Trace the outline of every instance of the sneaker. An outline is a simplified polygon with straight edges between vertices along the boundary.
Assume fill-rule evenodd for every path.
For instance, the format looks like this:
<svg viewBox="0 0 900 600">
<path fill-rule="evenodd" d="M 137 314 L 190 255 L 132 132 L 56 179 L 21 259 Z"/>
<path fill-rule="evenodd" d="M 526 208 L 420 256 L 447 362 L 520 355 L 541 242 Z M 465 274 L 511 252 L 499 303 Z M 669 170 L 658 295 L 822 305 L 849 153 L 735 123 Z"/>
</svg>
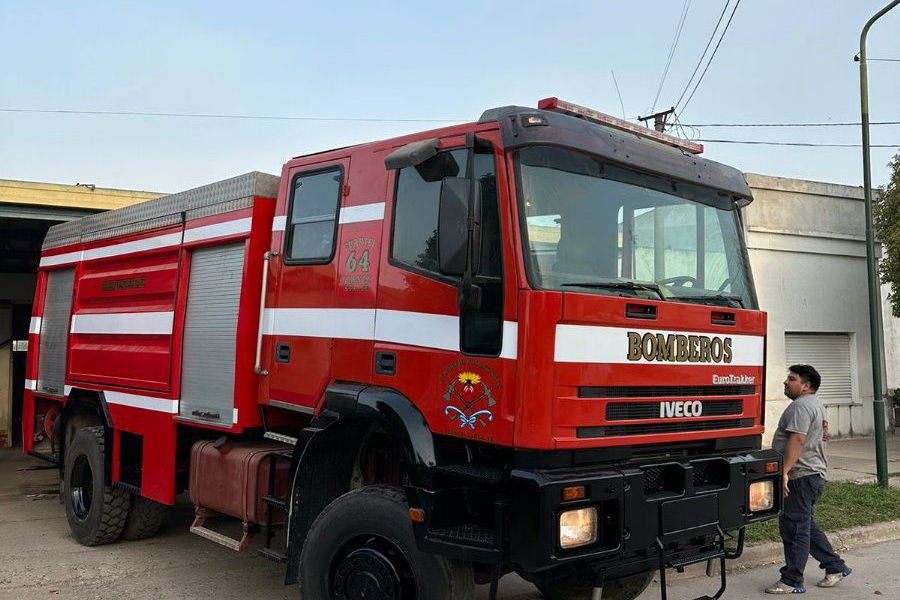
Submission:
<svg viewBox="0 0 900 600">
<path fill-rule="evenodd" d="M 770 594 L 798 594 L 805 593 L 806 589 L 801 586 L 797 587 L 793 587 L 780 580 L 765 589 L 765 593 Z"/>
<path fill-rule="evenodd" d="M 842 572 L 836 573 L 826 574 L 824 578 L 817 583 L 818 587 L 828 588 L 833 587 L 839 583 L 842 579 L 847 577 L 852 573 L 852 569 L 846 566 Z"/>
</svg>

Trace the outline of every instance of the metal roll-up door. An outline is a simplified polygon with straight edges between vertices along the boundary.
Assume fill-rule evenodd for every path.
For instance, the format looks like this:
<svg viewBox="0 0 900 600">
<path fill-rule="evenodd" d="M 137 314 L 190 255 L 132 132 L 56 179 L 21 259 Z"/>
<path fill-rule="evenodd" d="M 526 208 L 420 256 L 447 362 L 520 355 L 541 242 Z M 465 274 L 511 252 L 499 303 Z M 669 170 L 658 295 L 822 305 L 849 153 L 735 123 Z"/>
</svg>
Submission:
<svg viewBox="0 0 900 600">
<path fill-rule="evenodd" d="M 850 334 L 785 333 L 785 345 L 787 366 L 795 364 L 810 364 L 821 374 L 822 383 L 817 393 L 820 400 L 825 403 L 853 403 L 853 368 L 851 357 Z"/>
<path fill-rule="evenodd" d="M 64 392 L 64 382 L 66 367 L 66 354 L 72 303 L 74 279 L 74 268 L 50 271 L 48 274 L 40 332 L 37 383 L 36 387 L 38 391 L 61 397 Z"/>
<path fill-rule="evenodd" d="M 236 339 L 238 310 L 243 268 L 244 243 L 196 249 L 192 254 L 184 330 L 181 395 L 179 415 L 187 418 L 213 422 L 219 425 L 231 425 L 233 421 Z"/>
</svg>

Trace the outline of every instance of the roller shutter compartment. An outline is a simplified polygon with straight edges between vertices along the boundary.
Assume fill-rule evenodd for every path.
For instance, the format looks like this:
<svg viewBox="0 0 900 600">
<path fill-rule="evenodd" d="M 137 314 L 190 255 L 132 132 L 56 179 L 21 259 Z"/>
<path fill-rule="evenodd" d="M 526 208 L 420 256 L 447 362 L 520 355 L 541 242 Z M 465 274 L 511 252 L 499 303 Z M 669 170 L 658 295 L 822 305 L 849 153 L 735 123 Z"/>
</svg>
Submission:
<svg viewBox="0 0 900 600">
<path fill-rule="evenodd" d="M 183 341 L 181 397 L 179 415 L 184 418 L 228 426 L 233 425 L 236 340 L 237 322 L 244 256 L 244 243 L 201 248 L 192 252 Z"/>
<path fill-rule="evenodd" d="M 74 269 L 69 268 L 48 272 L 40 334 L 37 384 L 36 391 L 62 397 L 64 391 L 64 381 L 66 369 L 66 353 L 72 305 L 74 278 Z"/>
</svg>

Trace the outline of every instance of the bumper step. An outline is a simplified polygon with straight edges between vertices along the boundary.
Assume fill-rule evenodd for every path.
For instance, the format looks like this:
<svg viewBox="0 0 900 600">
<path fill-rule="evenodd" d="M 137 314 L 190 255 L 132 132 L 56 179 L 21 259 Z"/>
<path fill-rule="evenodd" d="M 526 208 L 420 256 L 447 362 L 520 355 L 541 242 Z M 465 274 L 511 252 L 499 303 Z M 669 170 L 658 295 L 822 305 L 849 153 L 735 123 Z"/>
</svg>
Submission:
<svg viewBox="0 0 900 600">
<path fill-rule="evenodd" d="M 431 538 L 454 543 L 479 546 L 490 548 L 494 548 L 495 538 L 493 530 L 475 525 L 468 524 L 466 525 L 433 529 L 429 531 L 427 535 Z"/>
</svg>

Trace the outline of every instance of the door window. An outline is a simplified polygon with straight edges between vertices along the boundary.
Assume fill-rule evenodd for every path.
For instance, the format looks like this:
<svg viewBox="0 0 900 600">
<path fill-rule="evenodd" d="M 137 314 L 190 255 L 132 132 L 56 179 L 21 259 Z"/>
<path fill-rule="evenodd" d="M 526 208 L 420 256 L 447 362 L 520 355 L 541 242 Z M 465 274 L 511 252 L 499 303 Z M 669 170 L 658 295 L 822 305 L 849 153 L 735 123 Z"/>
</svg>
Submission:
<svg viewBox="0 0 900 600">
<path fill-rule="evenodd" d="M 290 203 L 286 235 L 285 263 L 302 264 L 328 263 L 333 259 L 343 170 L 339 167 L 301 174 L 294 179 Z"/>
</svg>

